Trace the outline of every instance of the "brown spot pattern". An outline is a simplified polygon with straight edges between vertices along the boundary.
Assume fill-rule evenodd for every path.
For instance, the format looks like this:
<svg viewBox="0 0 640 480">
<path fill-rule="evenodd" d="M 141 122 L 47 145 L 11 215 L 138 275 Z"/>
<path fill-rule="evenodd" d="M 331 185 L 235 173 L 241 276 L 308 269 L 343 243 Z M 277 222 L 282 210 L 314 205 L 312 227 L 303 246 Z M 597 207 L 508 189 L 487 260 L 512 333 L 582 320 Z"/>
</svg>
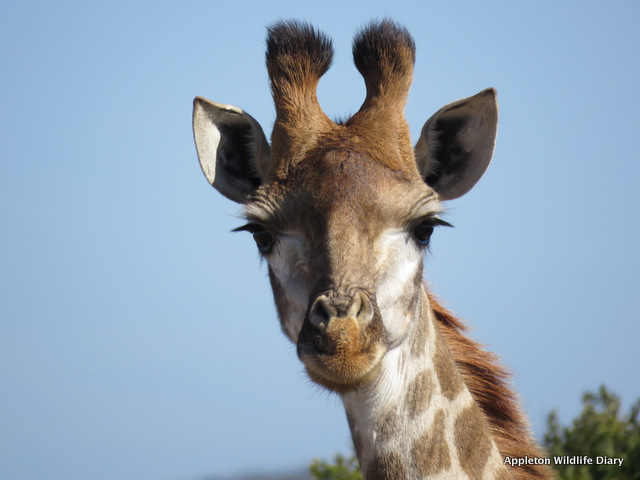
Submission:
<svg viewBox="0 0 640 480">
<path fill-rule="evenodd" d="M 416 417 L 427 409 L 434 389 L 434 382 L 432 372 L 428 370 L 418 374 L 414 380 L 409 384 L 406 398 L 406 402 L 408 410 L 409 418 L 412 419 Z"/>
<path fill-rule="evenodd" d="M 509 375 L 506 369 L 499 365 L 496 356 L 483 349 L 481 345 L 466 337 L 465 332 L 467 328 L 461 320 L 439 304 L 433 295 L 427 294 L 435 316 L 437 332 L 441 332 L 472 396 L 484 414 L 491 430 L 491 434 L 502 456 L 519 457 L 540 457 L 544 455 L 531 436 L 526 420 L 518 404 L 517 398 L 509 384 Z M 509 474 L 518 480 L 553 480 L 555 476 L 551 468 L 545 465 L 531 465 L 509 470 Z"/>
<path fill-rule="evenodd" d="M 413 340 L 411 346 L 411 355 L 414 357 L 418 357 L 422 355 L 425 351 L 425 347 L 428 337 L 428 323 L 425 318 L 421 317 L 415 325 L 413 335 Z"/>
<path fill-rule="evenodd" d="M 398 423 L 398 416 L 396 412 L 396 406 L 395 404 L 383 412 L 375 421 L 375 427 L 377 435 L 377 441 L 381 442 L 387 440 L 393 436 L 397 429 Z"/>
<path fill-rule="evenodd" d="M 431 429 L 418 439 L 415 443 L 411 451 L 412 456 L 417 469 L 422 476 L 427 476 L 435 474 L 442 470 L 448 469 L 451 464 L 450 456 L 445 437 L 445 419 L 443 410 L 440 410 L 436 415 Z"/>
<path fill-rule="evenodd" d="M 434 363 L 435 369 L 441 389 L 443 395 L 450 400 L 453 400 L 462 387 L 462 382 L 460 374 L 457 369 L 453 359 L 445 344 L 441 335 L 438 335 L 436 343 L 436 351 L 434 357 Z"/>
<path fill-rule="evenodd" d="M 398 454 L 392 453 L 387 453 L 376 456 L 371 463 L 367 467 L 365 476 L 366 480 L 398 480 L 406 478 L 406 471 L 401 458 Z"/>
<path fill-rule="evenodd" d="M 487 427 L 477 406 L 474 404 L 462 412 L 455 421 L 454 432 L 456 446 L 461 465 L 464 470 L 472 480 L 477 480 L 481 479 L 482 472 L 491 452 L 491 438 L 489 437 Z"/>
</svg>

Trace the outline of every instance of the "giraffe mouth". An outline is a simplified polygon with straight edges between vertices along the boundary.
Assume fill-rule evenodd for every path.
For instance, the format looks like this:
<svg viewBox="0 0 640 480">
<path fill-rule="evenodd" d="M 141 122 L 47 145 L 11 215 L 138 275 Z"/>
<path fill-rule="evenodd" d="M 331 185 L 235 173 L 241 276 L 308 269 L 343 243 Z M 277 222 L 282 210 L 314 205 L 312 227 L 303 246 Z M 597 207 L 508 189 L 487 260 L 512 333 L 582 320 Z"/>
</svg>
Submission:
<svg viewBox="0 0 640 480">
<path fill-rule="evenodd" d="M 380 321 L 372 321 L 366 328 L 361 329 L 355 318 L 351 317 L 332 318 L 325 328 L 317 328 L 305 321 L 299 336 L 297 346 L 298 356 L 304 364 L 310 378 L 315 382 L 337 393 L 345 393 L 356 389 L 370 382 L 376 376 L 383 356 L 387 349 L 380 334 L 382 326 Z"/>
</svg>

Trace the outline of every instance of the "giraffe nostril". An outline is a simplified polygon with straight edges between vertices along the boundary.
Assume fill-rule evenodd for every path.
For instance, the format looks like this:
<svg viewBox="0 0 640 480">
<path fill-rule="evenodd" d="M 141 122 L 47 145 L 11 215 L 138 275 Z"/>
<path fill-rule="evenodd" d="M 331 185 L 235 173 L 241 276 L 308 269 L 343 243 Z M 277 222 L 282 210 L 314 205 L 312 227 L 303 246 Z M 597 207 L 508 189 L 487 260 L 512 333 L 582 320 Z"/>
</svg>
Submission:
<svg viewBox="0 0 640 480">
<path fill-rule="evenodd" d="M 315 300 L 309 312 L 309 319 L 312 325 L 320 329 L 325 329 L 328 325 L 332 318 L 336 316 L 337 310 L 329 298 L 325 295 L 320 295 Z"/>
<path fill-rule="evenodd" d="M 368 296 L 361 290 L 357 290 L 353 297 L 331 298 L 324 294 L 317 297 L 314 301 L 309 312 L 309 319 L 311 324 L 317 328 L 323 330 L 327 328 L 333 318 L 344 317 L 354 318 L 361 327 L 368 325 L 374 316 L 374 308 Z"/>
<path fill-rule="evenodd" d="M 374 315 L 374 310 L 373 305 L 368 296 L 364 292 L 360 291 L 356 295 L 357 300 L 354 302 L 354 306 L 357 302 L 358 306 L 355 317 L 361 327 L 367 326 L 372 319 Z"/>
</svg>

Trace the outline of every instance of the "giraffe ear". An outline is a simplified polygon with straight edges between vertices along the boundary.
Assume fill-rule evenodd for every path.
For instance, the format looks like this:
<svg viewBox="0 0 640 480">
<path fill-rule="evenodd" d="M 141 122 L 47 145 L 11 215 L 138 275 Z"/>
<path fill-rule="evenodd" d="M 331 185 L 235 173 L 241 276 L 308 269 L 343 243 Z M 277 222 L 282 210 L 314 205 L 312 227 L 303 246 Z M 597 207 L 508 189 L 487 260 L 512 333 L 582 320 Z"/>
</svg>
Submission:
<svg viewBox="0 0 640 480">
<path fill-rule="evenodd" d="M 193 133 L 200 165 L 209 183 L 227 198 L 239 203 L 244 203 L 249 195 L 263 183 L 270 160 L 270 148 L 262 129 L 256 120 L 241 109 L 234 106 L 215 103 L 200 97 L 194 99 L 193 118 Z"/>
<path fill-rule="evenodd" d="M 426 122 L 415 148 L 417 166 L 425 182 L 435 190 L 444 201 L 457 198 L 468 192 L 482 176 L 491 162 L 497 133 L 498 115 L 497 95 L 495 89 L 489 88 L 471 97 L 456 101 L 443 107 Z"/>
</svg>

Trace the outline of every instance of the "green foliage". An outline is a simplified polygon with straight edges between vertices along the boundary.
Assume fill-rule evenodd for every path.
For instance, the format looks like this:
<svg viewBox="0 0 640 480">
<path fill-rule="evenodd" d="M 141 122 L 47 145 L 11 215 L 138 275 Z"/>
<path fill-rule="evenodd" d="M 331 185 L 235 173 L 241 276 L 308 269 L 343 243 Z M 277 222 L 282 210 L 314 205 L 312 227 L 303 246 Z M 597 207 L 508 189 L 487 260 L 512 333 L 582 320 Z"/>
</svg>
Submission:
<svg viewBox="0 0 640 480">
<path fill-rule="evenodd" d="M 332 464 L 318 460 L 314 460 L 310 467 L 310 473 L 314 479 L 323 480 L 364 480 L 358 464 L 357 458 L 353 455 L 348 458 L 341 455 L 336 455 L 334 458 L 334 464 Z"/>
<path fill-rule="evenodd" d="M 633 404 L 628 415 L 620 416 L 621 400 L 602 385 L 597 393 L 587 392 L 583 395 L 583 409 L 579 417 L 573 420 L 571 427 L 561 427 L 556 411 L 551 412 L 547 419 L 547 432 L 544 438 L 544 444 L 558 473 L 558 480 L 640 480 L 640 427 L 639 422 L 640 400 Z M 592 463 L 580 465 L 561 464 L 553 457 L 564 457 L 571 458 L 584 457 L 592 459 Z M 599 457 L 623 458 L 622 466 L 602 464 L 596 464 Z"/>
</svg>

